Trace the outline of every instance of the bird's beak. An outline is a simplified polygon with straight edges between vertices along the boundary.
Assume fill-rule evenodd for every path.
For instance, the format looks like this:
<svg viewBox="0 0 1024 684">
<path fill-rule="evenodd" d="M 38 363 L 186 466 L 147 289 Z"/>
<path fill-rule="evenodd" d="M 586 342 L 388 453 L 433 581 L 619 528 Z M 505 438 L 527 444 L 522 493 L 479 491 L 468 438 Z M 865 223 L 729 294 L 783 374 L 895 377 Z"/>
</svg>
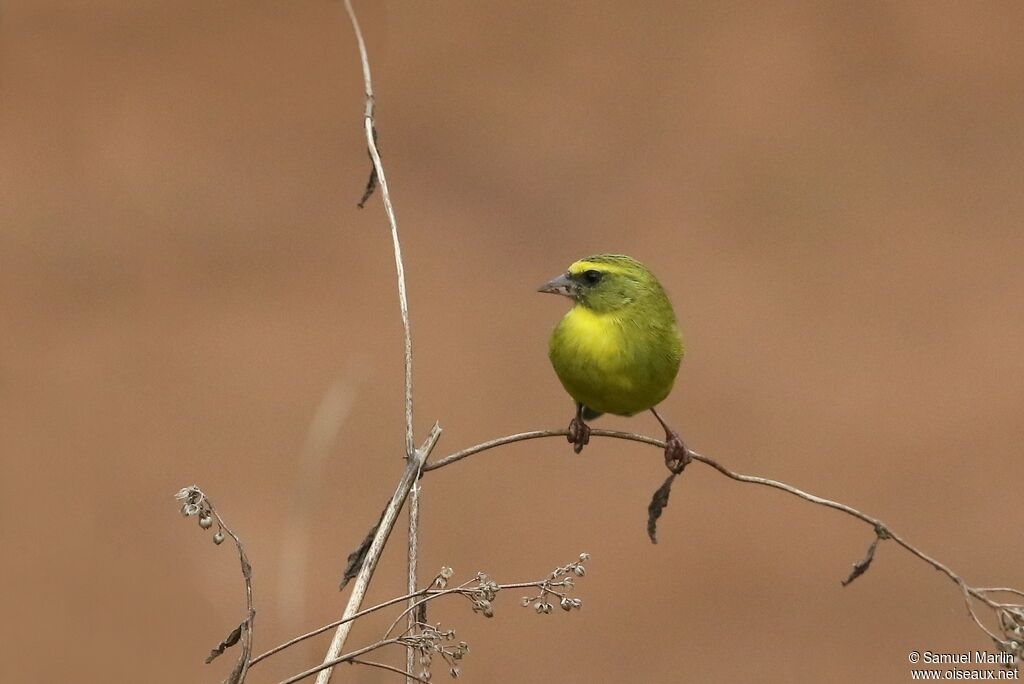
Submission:
<svg viewBox="0 0 1024 684">
<path fill-rule="evenodd" d="M 578 288 L 577 284 L 566 274 L 561 274 L 538 288 L 538 292 L 547 293 L 558 294 L 569 297 L 573 297 L 577 294 Z"/>
</svg>

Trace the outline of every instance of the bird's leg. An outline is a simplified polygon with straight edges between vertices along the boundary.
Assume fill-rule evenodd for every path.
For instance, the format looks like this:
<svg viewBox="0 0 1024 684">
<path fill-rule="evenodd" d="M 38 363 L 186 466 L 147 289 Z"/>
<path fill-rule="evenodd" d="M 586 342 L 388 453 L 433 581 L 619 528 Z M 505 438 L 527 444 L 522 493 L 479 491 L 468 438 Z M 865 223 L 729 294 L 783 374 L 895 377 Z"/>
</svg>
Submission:
<svg viewBox="0 0 1024 684">
<path fill-rule="evenodd" d="M 583 447 L 589 442 L 591 430 L 589 426 L 583 421 L 583 404 L 577 403 L 576 415 L 569 424 L 567 440 L 573 445 L 574 452 L 578 454 L 582 451 Z"/>
<path fill-rule="evenodd" d="M 672 472 L 677 474 L 681 472 L 692 459 L 692 457 L 677 432 L 670 428 L 654 407 L 651 411 L 665 431 L 666 437 L 666 447 L 664 453 L 666 467 Z"/>
</svg>

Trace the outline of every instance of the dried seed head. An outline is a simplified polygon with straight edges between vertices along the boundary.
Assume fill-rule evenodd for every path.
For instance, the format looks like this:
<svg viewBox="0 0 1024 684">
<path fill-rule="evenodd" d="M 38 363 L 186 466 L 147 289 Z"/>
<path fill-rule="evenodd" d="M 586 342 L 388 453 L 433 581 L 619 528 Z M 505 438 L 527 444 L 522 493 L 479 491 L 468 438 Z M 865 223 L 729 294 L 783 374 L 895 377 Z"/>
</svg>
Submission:
<svg viewBox="0 0 1024 684">
<path fill-rule="evenodd" d="M 181 489 L 175 495 L 175 499 L 182 502 L 181 513 L 186 517 L 198 514 L 203 510 L 203 506 L 205 495 L 197 486 L 193 485 Z"/>
</svg>

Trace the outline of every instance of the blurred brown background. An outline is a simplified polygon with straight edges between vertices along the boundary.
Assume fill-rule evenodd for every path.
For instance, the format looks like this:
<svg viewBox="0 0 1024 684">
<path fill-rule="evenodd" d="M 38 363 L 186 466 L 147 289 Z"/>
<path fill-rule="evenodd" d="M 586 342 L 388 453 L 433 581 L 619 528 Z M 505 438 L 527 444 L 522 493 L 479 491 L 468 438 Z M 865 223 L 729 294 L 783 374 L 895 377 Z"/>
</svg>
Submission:
<svg viewBox="0 0 1024 684">
<path fill-rule="evenodd" d="M 578 256 L 624 250 L 651 264 L 673 296 L 689 348 L 676 390 L 663 407 L 692 446 L 741 471 L 775 477 L 873 513 L 979 585 L 1023 585 L 1019 480 L 1024 390 L 1024 52 L 1020 3 L 528 3 L 358 2 L 374 69 L 382 149 L 402 230 L 413 314 L 417 439 L 438 419 L 444 427 L 439 456 L 499 434 L 567 424 L 572 409 L 546 360 L 546 338 L 567 303 L 533 291 Z M 0 13 L 0 517 L 2 600 L 0 679 L 5 682 L 219 682 L 236 653 L 205 667 L 202 657 L 242 616 L 242 591 L 234 552 L 177 515 L 173 493 L 198 482 L 246 541 L 255 569 L 258 651 L 339 615 L 346 598 L 335 590 L 345 556 L 375 520 L 402 469 L 401 347 L 391 248 L 379 199 L 355 209 L 369 167 L 361 131 L 362 85 L 353 36 L 339 2 L 32 2 L 5 2 Z M 868 574 L 844 590 L 839 583 L 873 536 L 864 525 L 776 492 L 733 483 L 698 465 L 687 471 L 661 521 L 661 544 L 652 547 L 644 532 L 647 499 L 665 475 L 657 450 L 597 440 L 578 458 L 564 442 L 547 439 L 488 453 L 425 478 L 423 574 L 451 564 L 462 578 L 484 569 L 502 582 L 535 579 L 584 550 L 592 554 L 580 612 L 540 617 L 518 607 L 519 591 L 502 597 L 490 621 L 455 600 L 430 612 L 472 645 L 463 676 L 470 682 L 908 681 L 907 651 L 988 648 L 950 581 L 888 544 Z M 321 463 L 301 455 L 312 415 L 333 383 L 345 414 L 338 440 Z M 250 681 L 272 682 L 320 661 L 322 639 L 256 668 Z M 402 541 L 387 553 L 368 597 L 375 602 L 403 592 Z M 344 668 L 338 681 L 398 682 L 389 672 Z M 658 434 L 651 417 L 600 421 L 600 425 Z M 352 645 L 372 641 L 391 616 L 357 626 Z"/>
</svg>

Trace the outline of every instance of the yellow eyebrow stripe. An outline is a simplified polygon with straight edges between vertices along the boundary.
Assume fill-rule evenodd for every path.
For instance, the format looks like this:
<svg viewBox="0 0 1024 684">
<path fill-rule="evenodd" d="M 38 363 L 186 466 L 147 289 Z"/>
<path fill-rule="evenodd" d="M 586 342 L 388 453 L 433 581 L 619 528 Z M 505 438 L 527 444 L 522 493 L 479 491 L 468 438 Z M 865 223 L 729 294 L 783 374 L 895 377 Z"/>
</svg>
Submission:
<svg viewBox="0 0 1024 684">
<path fill-rule="evenodd" d="M 596 270 L 601 272 L 616 273 L 624 273 L 628 270 L 615 264 L 593 262 L 582 260 L 574 263 L 569 267 L 568 272 L 572 275 L 578 275 L 588 270 Z"/>
</svg>

